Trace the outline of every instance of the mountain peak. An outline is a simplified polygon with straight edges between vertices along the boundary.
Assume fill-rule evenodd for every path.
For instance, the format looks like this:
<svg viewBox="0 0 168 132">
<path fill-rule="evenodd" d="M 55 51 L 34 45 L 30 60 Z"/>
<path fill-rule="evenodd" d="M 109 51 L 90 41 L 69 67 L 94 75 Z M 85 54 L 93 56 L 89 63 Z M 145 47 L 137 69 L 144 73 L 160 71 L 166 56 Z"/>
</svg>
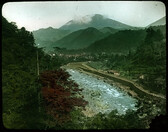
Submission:
<svg viewBox="0 0 168 132">
<path fill-rule="evenodd" d="M 133 27 L 117 21 L 111 19 L 99 14 L 95 14 L 93 15 L 89 15 L 82 17 L 76 17 L 72 20 L 67 23 L 61 27 L 59 28 L 61 29 L 75 31 L 82 29 L 88 28 L 89 27 L 93 27 L 99 29 L 103 28 L 104 27 L 110 27 L 116 29 L 132 29 Z"/>
<path fill-rule="evenodd" d="M 49 27 L 45 29 L 51 30 L 55 29 L 54 28 L 50 26 L 51 27 Z"/>
<path fill-rule="evenodd" d="M 85 24 L 89 23 L 92 19 L 90 15 L 87 15 L 83 17 L 77 17 L 77 16 L 72 20 L 71 20 L 67 23 L 65 25 L 78 24 Z"/>
<path fill-rule="evenodd" d="M 93 18 L 99 19 L 103 19 L 105 17 L 99 14 L 96 14 L 91 18 L 95 19 Z"/>
</svg>

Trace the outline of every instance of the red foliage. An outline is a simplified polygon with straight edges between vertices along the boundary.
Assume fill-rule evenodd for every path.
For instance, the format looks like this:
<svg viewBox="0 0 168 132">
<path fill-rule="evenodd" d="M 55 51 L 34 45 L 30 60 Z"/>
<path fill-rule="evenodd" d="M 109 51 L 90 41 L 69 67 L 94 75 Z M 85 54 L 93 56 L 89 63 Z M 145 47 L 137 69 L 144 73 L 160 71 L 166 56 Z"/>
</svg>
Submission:
<svg viewBox="0 0 168 132">
<path fill-rule="evenodd" d="M 77 93 L 80 94 L 79 92 L 83 90 L 81 89 L 79 89 L 77 84 L 73 81 L 68 79 L 70 76 L 67 72 L 61 69 L 53 71 L 46 71 L 41 74 L 40 75 L 40 81 L 43 87 L 42 88 L 42 94 L 46 103 L 46 108 L 47 112 L 57 119 L 58 123 L 62 123 L 69 120 L 70 118 L 69 114 L 68 114 L 74 107 L 75 106 L 81 106 L 84 108 L 85 106 L 88 102 L 84 100 L 83 101 L 83 97 L 81 98 L 73 97 L 71 96 Z"/>
</svg>

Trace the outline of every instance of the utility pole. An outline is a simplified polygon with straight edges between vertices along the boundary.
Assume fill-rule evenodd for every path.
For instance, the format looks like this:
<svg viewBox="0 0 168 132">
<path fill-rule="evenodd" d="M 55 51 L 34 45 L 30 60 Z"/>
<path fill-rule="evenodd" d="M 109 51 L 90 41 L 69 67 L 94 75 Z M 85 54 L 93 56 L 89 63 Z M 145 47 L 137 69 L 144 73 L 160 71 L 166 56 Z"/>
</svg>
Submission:
<svg viewBox="0 0 168 132">
<path fill-rule="evenodd" d="M 38 48 L 37 50 L 37 76 L 39 76 L 39 65 L 38 52 Z"/>
<path fill-rule="evenodd" d="M 38 47 L 37 50 L 37 76 L 39 80 L 39 59 L 38 56 L 39 58 L 38 53 Z M 40 111 L 40 92 L 38 90 L 38 99 L 39 109 L 39 113 Z M 39 89 L 39 84 L 38 87 L 37 89 Z"/>
</svg>

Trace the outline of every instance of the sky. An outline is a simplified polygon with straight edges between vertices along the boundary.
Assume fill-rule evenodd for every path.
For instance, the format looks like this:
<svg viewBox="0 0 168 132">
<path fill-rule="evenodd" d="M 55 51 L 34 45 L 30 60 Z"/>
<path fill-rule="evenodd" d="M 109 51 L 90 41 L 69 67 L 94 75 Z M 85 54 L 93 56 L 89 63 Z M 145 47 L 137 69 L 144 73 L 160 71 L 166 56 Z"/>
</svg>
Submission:
<svg viewBox="0 0 168 132">
<path fill-rule="evenodd" d="M 32 31 L 37 30 L 41 28 L 47 28 L 49 27 L 58 28 L 60 27 L 69 21 L 73 19 L 74 19 L 88 15 L 99 14 L 104 15 L 104 16 L 117 21 L 133 26 L 142 27 L 144 27 L 161 18 L 165 16 L 166 14 L 165 7 L 164 3 L 157 1 L 62 1 L 52 2 L 47 1 L 45 2 L 9 2 L 4 4 L 2 8 L 2 15 L 10 22 L 16 22 L 18 28 L 25 27 L 28 31 Z"/>
</svg>

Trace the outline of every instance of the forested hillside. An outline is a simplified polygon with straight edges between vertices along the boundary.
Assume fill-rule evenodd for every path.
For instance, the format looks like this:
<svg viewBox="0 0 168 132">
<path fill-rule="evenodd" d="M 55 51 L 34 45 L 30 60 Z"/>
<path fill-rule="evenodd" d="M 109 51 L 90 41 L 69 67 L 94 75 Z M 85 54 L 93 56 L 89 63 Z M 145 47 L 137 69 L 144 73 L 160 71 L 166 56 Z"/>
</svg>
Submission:
<svg viewBox="0 0 168 132">
<path fill-rule="evenodd" d="M 128 55 L 113 55 L 108 59 L 107 63 L 106 63 L 109 68 L 118 70 L 122 72 L 123 70 L 124 74 L 123 72 L 124 75 L 136 80 L 147 89 L 153 92 L 159 93 L 166 94 L 166 39 L 164 35 L 162 33 L 160 29 L 154 30 L 153 27 L 146 30 L 147 33 L 146 36 L 139 46 L 137 47 L 135 51 L 129 51 Z"/>
<path fill-rule="evenodd" d="M 3 108 L 2 113 L 3 119 L 3 123 L 6 128 L 13 129 L 44 129 L 50 125 L 48 122 L 52 120 L 59 121 L 66 121 L 66 119 L 59 119 L 56 115 L 55 119 L 53 113 L 47 113 L 47 111 L 54 111 L 59 113 L 58 116 L 60 116 L 60 110 L 64 113 L 65 110 L 67 116 L 69 116 L 75 105 L 80 106 L 86 106 L 82 103 L 83 99 L 81 98 L 75 98 L 75 94 L 76 94 L 78 90 L 78 86 L 72 81 L 68 80 L 69 75 L 64 71 L 60 71 L 58 68 L 65 62 L 56 57 L 58 56 L 52 57 L 44 53 L 43 50 L 36 47 L 34 42 L 34 38 L 31 32 L 26 31 L 24 27 L 18 29 L 15 23 L 10 23 L 2 16 L 2 98 Z M 56 110 L 55 111 L 53 105 L 49 106 L 47 101 L 48 97 L 52 99 L 54 103 L 59 99 L 52 95 L 57 95 L 50 91 L 57 89 L 55 88 L 59 87 L 58 90 L 61 89 L 61 99 L 63 100 L 68 99 L 62 104 L 61 108 Z M 59 83 L 63 84 L 61 86 L 55 83 L 51 82 L 52 78 L 52 73 L 56 73 L 54 75 L 59 77 L 59 79 Z M 45 89 L 46 83 L 51 85 L 51 88 Z M 69 106 L 66 110 L 65 103 L 69 103 Z M 47 70 L 51 70 L 49 74 L 45 74 Z M 59 106 L 59 104 L 55 104 L 55 108 Z M 62 76 L 64 77 L 61 81 L 60 77 Z M 71 89 L 67 90 L 68 85 Z M 39 83 L 39 76 L 41 80 Z M 72 93 L 74 87 L 75 91 Z M 41 83 L 43 87 L 44 86 L 42 90 Z M 70 95 L 73 94 L 73 97 Z M 44 77 L 47 76 L 47 78 Z M 51 102 L 51 100 L 48 101 Z"/>
<path fill-rule="evenodd" d="M 126 52 L 132 49 L 135 49 L 141 42 L 145 37 L 146 33 L 145 30 L 124 30 L 122 31 L 118 31 L 118 32 L 114 34 L 110 34 L 110 35 L 100 40 L 95 42 L 88 47 L 87 50 L 87 51 L 94 52 L 122 52 L 126 51 Z"/>
<path fill-rule="evenodd" d="M 3 124 L 8 128 L 28 128 L 30 127 L 35 128 L 38 123 L 40 119 L 38 108 L 39 108 L 38 95 L 40 91 L 39 92 L 37 81 L 36 53 L 38 49 L 34 46 L 34 39 L 32 33 L 29 32 L 25 30 L 25 28 L 18 29 L 15 23 L 9 23 L 6 19 L 2 17 L 2 78 L 2 85 L 3 107 Z M 44 52 L 43 54 L 41 50 L 39 52 L 39 57 L 40 57 L 44 56 Z"/>
<path fill-rule="evenodd" d="M 72 33 L 68 30 L 63 30 L 57 29 L 51 27 L 44 29 L 43 28 L 35 31 L 33 31 L 33 34 L 35 39 L 35 43 L 40 45 L 37 47 L 45 47 L 45 49 L 46 51 L 51 50 L 52 50 L 52 49 L 51 45 L 56 41 L 63 38 L 64 37 L 70 33 Z"/>
</svg>

